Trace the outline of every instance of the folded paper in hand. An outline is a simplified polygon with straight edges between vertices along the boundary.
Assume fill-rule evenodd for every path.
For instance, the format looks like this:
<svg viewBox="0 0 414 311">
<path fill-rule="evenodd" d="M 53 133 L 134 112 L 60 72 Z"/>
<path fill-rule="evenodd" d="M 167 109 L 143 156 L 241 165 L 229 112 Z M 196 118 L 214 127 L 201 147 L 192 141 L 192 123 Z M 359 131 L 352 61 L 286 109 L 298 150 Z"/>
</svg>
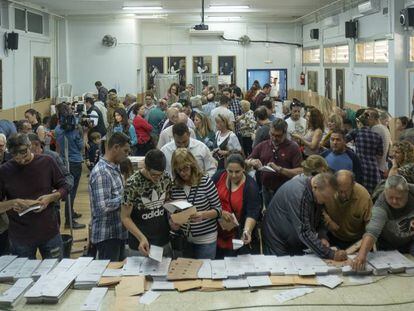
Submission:
<svg viewBox="0 0 414 311">
<path fill-rule="evenodd" d="M 221 217 L 218 221 L 223 230 L 230 231 L 234 228 L 238 226 L 239 226 L 239 224 L 236 217 L 233 212 L 231 221 L 227 221 L 222 218 Z"/>
<path fill-rule="evenodd" d="M 22 216 L 31 211 L 38 210 L 42 208 L 42 206 L 40 205 L 36 205 L 32 206 L 28 208 L 20 213 L 19 212 L 19 216 Z"/>
<path fill-rule="evenodd" d="M 192 207 L 193 205 L 187 201 L 185 200 L 175 200 L 177 201 L 172 201 L 164 204 L 164 208 L 169 212 L 172 214 L 176 212 L 176 211 L 180 212 Z"/>
<path fill-rule="evenodd" d="M 149 255 L 148 257 L 158 262 L 160 262 L 162 261 L 163 251 L 163 247 L 155 246 L 157 245 L 151 245 L 150 248 Z"/>
<path fill-rule="evenodd" d="M 259 171 L 274 173 L 276 173 L 276 171 L 271 167 L 267 165 L 266 166 L 262 166 L 260 169 L 259 167 Z"/>
<path fill-rule="evenodd" d="M 243 248 L 244 242 L 242 240 L 236 239 L 232 239 L 233 250 L 237 250 L 241 248 L 242 246 Z"/>
<path fill-rule="evenodd" d="M 197 211 L 196 207 L 192 206 L 193 207 L 188 208 L 181 212 L 175 213 L 171 215 L 171 218 L 174 223 L 180 225 L 187 223 L 190 217 L 197 213 Z"/>
</svg>

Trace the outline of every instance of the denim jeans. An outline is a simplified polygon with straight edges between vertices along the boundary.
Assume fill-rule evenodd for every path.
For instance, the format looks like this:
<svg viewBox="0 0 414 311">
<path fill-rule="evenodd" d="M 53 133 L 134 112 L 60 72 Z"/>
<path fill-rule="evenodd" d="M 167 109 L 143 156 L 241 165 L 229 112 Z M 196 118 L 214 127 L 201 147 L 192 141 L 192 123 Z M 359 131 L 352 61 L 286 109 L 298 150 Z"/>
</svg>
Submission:
<svg viewBox="0 0 414 311">
<path fill-rule="evenodd" d="M 201 244 L 187 243 L 187 247 L 183 252 L 183 254 L 185 258 L 203 259 L 215 259 L 216 255 L 217 242 L 215 240 L 214 242 L 207 244 Z"/>
<path fill-rule="evenodd" d="M 13 255 L 17 255 L 19 257 L 27 257 L 30 259 L 36 259 L 36 253 L 38 248 L 43 259 L 48 259 L 52 258 L 52 259 L 56 258 L 60 260 L 63 256 L 63 242 L 60 234 L 58 234 L 46 242 L 39 244 L 32 245 L 22 244 L 18 243 L 20 242 L 10 240 L 10 250 Z"/>
<path fill-rule="evenodd" d="M 82 172 L 82 163 L 80 162 L 70 162 L 69 165 L 71 175 L 73 176 L 74 182 L 73 186 L 70 192 L 70 197 L 71 205 L 70 207 L 72 212 L 72 216 L 73 216 L 74 210 L 73 208 L 76 195 L 78 187 Z M 66 200 L 65 205 L 65 223 L 69 225 L 69 204 L 68 200 Z"/>
<path fill-rule="evenodd" d="M 125 241 L 118 239 L 110 239 L 98 243 L 96 244 L 97 252 L 97 256 L 99 260 L 104 260 L 104 259 L 112 261 L 123 261 L 126 257 L 125 245 Z"/>
</svg>

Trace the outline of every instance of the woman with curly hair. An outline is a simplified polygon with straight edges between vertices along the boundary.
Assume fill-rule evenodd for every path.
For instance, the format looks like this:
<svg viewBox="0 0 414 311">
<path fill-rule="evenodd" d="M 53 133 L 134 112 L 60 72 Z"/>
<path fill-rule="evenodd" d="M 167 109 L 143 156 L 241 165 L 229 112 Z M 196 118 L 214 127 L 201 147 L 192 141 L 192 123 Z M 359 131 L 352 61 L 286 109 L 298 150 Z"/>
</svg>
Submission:
<svg viewBox="0 0 414 311">
<path fill-rule="evenodd" d="M 322 113 L 316 108 L 311 108 L 307 113 L 307 129 L 305 135 L 295 134 L 291 134 L 291 136 L 301 142 L 304 147 L 304 152 L 305 158 L 313 154 L 319 154 L 320 150 L 320 144 L 324 130 L 324 118 Z"/>
<path fill-rule="evenodd" d="M 328 130 L 326 134 L 322 139 L 320 145 L 321 148 L 330 148 L 330 139 L 332 132 L 336 129 L 343 129 L 343 120 L 341 116 L 335 113 L 333 113 L 328 117 L 327 126 L 327 130 Z"/>
<path fill-rule="evenodd" d="M 414 183 L 414 145 L 407 141 L 403 141 L 401 142 L 397 142 L 392 146 L 393 152 L 393 158 L 392 163 L 393 163 L 392 167 L 389 172 L 389 176 L 395 175 L 399 175 L 404 176 L 408 183 Z"/>
</svg>

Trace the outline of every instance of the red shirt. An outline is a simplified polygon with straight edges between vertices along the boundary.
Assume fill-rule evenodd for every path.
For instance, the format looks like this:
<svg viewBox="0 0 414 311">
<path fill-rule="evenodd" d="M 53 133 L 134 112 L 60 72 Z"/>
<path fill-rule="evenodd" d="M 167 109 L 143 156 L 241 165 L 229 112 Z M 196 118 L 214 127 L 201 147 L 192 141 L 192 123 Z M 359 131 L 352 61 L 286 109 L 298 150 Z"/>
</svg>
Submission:
<svg viewBox="0 0 414 311">
<path fill-rule="evenodd" d="M 133 126 L 134 126 L 138 141 L 138 144 L 144 144 L 148 142 L 151 138 L 150 133 L 151 135 L 152 127 L 143 117 L 139 115 L 138 115 L 134 118 L 133 122 Z"/>
<path fill-rule="evenodd" d="M 227 177 L 227 171 L 221 175 L 219 180 L 216 185 L 218 192 L 219 197 L 222 205 L 222 210 L 230 213 L 234 213 L 239 223 L 240 223 L 242 215 L 243 199 L 243 193 L 245 182 L 242 183 L 237 190 L 230 193 L 226 183 Z M 230 231 L 226 231 L 222 229 L 220 225 L 218 225 L 218 232 L 217 247 L 225 249 L 233 249 L 232 244 L 232 239 L 237 238 L 236 235 L 237 227 Z"/>
<path fill-rule="evenodd" d="M 286 139 L 276 148 L 274 147 L 271 138 L 257 145 L 253 150 L 248 159 L 259 159 L 264 166 L 272 162 L 279 166 L 289 169 L 300 167 L 302 160 L 302 155 L 299 146 L 293 141 Z M 284 175 L 277 173 L 261 172 L 261 182 L 265 188 L 275 191 L 289 179 L 289 178 Z"/>
</svg>

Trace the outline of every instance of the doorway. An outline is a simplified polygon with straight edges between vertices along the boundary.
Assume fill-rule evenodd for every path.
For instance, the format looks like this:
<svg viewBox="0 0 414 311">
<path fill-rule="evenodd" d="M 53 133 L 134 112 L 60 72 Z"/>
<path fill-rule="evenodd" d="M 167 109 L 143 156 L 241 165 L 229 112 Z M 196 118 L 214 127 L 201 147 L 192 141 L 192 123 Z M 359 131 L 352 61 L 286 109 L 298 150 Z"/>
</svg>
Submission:
<svg viewBox="0 0 414 311">
<path fill-rule="evenodd" d="M 249 90 L 255 80 L 259 81 L 261 88 L 264 84 L 268 83 L 272 85 L 272 89 L 276 88 L 277 93 L 278 92 L 280 100 L 287 100 L 287 69 L 247 69 L 247 90 Z"/>
</svg>

